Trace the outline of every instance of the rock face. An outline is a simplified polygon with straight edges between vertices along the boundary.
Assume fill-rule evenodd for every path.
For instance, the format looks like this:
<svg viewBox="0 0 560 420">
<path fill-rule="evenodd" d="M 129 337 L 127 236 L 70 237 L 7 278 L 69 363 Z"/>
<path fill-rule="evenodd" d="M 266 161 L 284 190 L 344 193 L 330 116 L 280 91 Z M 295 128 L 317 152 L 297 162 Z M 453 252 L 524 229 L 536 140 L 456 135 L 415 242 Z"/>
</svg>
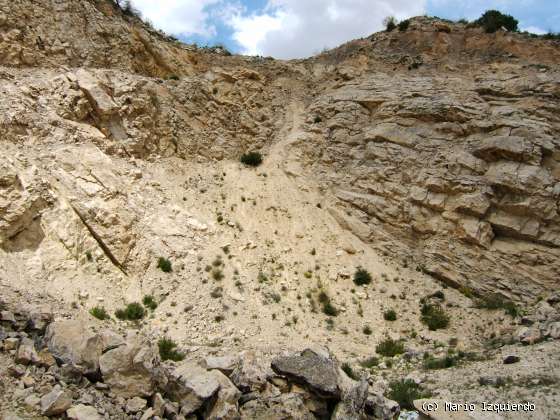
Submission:
<svg viewBox="0 0 560 420">
<path fill-rule="evenodd" d="M 490 94 L 480 87 L 493 82 L 483 77 L 473 81 L 452 77 L 444 81 L 436 75 L 428 79 L 422 76 L 387 76 L 379 74 L 356 79 L 318 97 L 309 109 L 320 117 L 322 124 L 308 124 L 309 138 L 306 142 L 309 161 L 314 161 L 310 172 L 322 175 L 349 218 L 365 227 L 354 231 L 364 239 L 387 249 L 394 247 L 429 273 L 453 285 L 466 285 L 482 293 L 499 290 L 515 298 L 535 296 L 543 286 L 552 288 L 559 266 L 552 261 L 558 258 L 559 216 L 557 207 L 559 172 L 557 127 L 547 110 L 546 122 L 539 121 L 540 105 L 506 105 L 499 97 L 526 95 L 524 82 L 531 86 L 531 91 L 542 91 L 537 101 L 548 109 L 552 104 L 547 95 L 553 92 L 554 74 L 523 75 L 519 81 L 497 82 Z M 382 87 L 391 84 L 390 91 Z"/>
</svg>

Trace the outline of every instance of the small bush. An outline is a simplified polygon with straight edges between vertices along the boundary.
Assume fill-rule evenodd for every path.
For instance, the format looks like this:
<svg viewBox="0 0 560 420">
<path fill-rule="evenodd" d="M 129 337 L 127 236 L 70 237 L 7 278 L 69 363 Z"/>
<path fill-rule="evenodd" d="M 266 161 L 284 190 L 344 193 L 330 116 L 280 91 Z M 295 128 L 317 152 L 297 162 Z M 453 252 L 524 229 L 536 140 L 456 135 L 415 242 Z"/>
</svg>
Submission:
<svg viewBox="0 0 560 420">
<path fill-rule="evenodd" d="M 168 273 L 172 271 L 172 266 L 171 261 L 163 257 L 160 257 L 158 261 L 158 263 L 157 267 L 161 269 L 163 272 Z"/>
<path fill-rule="evenodd" d="M 396 20 L 395 17 L 391 16 L 387 16 L 383 21 L 383 23 L 385 27 L 387 32 L 392 32 L 397 26 Z"/>
<path fill-rule="evenodd" d="M 445 300 L 445 297 L 444 292 L 440 290 L 441 291 L 437 291 L 430 295 L 429 297 L 434 298 L 440 299 L 441 300 Z"/>
<path fill-rule="evenodd" d="M 474 22 L 478 25 L 483 27 L 487 33 L 493 33 L 495 32 L 503 27 L 511 32 L 518 32 L 518 21 L 510 15 L 504 14 L 496 10 L 488 10 L 477 20 Z"/>
<path fill-rule="evenodd" d="M 449 317 L 441 306 L 437 304 L 423 304 L 421 311 L 421 322 L 428 326 L 429 330 L 433 331 L 446 328 L 449 324 Z"/>
<path fill-rule="evenodd" d="M 367 326 L 364 326 L 362 332 L 366 335 L 370 335 L 372 334 L 372 330 L 371 327 Z"/>
<path fill-rule="evenodd" d="M 410 410 L 414 410 L 413 400 L 431 397 L 428 393 L 423 392 L 418 384 L 413 379 L 406 379 L 404 380 L 392 381 L 389 385 L 389 392 L 385 395 L 390 399 L 396 401 L 403 408 Z"/>
<path fill-rule="evenodd" d="M 397 317 L 396 311 L 392 309 L 391 309 L 384 312 L 384 319 L 387 321 L 396 321 Z"/>
<path fill-rule="evenodd" d="M 120 309 L 115 312 L 116 317 L 121 320 L 140 320 L 145 316 L 146 312 L 142 305 L 136 302 L 127 305 L 125 309 Z"/>
<path fill-rule="evenodd" d="M 376 346 L 376 351 L 377 353 L 387 357 L 393 357 L 400 354 L 403 354 L 405 350 L 403 342 L 400 340 L 394 340 L 388 337 Z"/>
<path fill-rule="evenodd" d="M 256 167 L 260 165 L 262 162 L 262 155 L 258 152 L 250 152 L 242 155 L 240 159 L 241 163 L 246 164 L 244 165 Z"/>
<path fill-rule="evenodd" d="M 503 309 L 506 313 L 515 318 L 520 314 L 519 308 L 512 302 L 504 298 L 498 294 L 491 294 L 481 297 L 477 302 L 477 307 L 483 309 L 494 310 Z"/>
<path fill-rule="evenodd" d="M 353 279 L 354 283 L 359 286 L 370 284 L 372 280 L 372 278 L 369 272 L 363 268 L 359 266 L 355 273 Z"/>
<path fill-rule="evenodd" d="M 221 281 L 224 277 L 224 275 L 221 269 L 217 268 L 213 269 L 211 274 L 212 278 L 216 281 Z"/>
<path fill-rule="evenodd" d="M 170 360 L 175 361 L 180 361 L 186 358 L 184 354 L 176 350 L 177 344 L 171 339 L 163 337 L 158 342 L 159 353 L 162 361 Z"/>
<path fill-rule="evenodd" d="M 323 304 L 323 313 L 327 315 L 328 316 L 334 317 L 338 315 L 338 309 L 329 301 L 324 303 Z"/>
<path fill-rule="evenodd" d="M 110 318 L 109 314 L 106 312 L 105 308 L 100 306 L 95 306 L 97 307 L 94 307 L 89 311 L 91 315 L 100 320 L 105 320 Z"/>
<path fill-rule="evenodd" d="M 146 295 L 145 297 L 144 295 L 143 302 L 144 306 L 152 310 L 152 311 L 156 309 L 158 305 L 153 296 L 151 295 Z"/>
<path fill-rule="evenodd" d="M 365 368 L 369 368 L 370 369 L 379 365 L 379 359 L 376 357 L 370 357 L 360 362 L 360 365 Z"/>
<path fill-rule="evenodd" d="M 350 365 L 346 362 L 342 364 L 341 369 L 345 372 L 347 376 L 356 381 L 360 379 L 360 377 L 355 373 Z"/>
<path fill-rule="evenodd" d="M 432 356 L 429 356 L 423 360 L 423 368 L 430 370 L 443 369 L 452 367 L 456 365 L 456 358 L 452 356 L 448 355 L 440 358 L 436 358 Z"/>
<path fill-rule="evenodd" d="M 409 19 L 401 21 L 398 25 L 398 28 L 400 32 L 404 32 L 408 29 L 410 24 L 410 20 Z"/>
</svg>

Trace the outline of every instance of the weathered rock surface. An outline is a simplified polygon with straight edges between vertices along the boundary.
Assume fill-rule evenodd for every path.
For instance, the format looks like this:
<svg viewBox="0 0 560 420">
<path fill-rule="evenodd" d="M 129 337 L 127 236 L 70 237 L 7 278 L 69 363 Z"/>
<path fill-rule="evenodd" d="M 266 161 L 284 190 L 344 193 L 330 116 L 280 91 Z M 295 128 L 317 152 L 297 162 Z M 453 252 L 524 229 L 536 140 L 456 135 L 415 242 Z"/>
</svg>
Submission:
<svg viewBox="0 0 560 420">
<path fill-rule="evenodd" d="M 340 379 L 337 363 L 324 351 L 319 351 L 310 349 L 306 349 L 301 353 L 277 358 L 273 360 L 271 365 L 276 373 L 287 376 L 289 379 L 307 386 L 312 390 L 326 397 L 337 398 L 341 398 Z"/>
<path fill-rule="evenodd" d="M 127 398 L 138 396 L 146 397 L 151 396 L 155 388 L 158 371 L 159 357 L 149 344 L 140 342 L 127 342 L 127 343 L 104 353 L 99 359 L 99 365 L 101 374 L 104 378 L 104 382 L 111 386 L 112 390 L 120 396 Z"/>
<path fill-rule="evenodd" d="M 56 416 L 65 413 L 67 409 L 71 407 L 72 403 L 72 398 L 70 392 L 62 389 L 59 387 L 55 387 L 52 391 L 42 397 L 40 402 L 42 414 L 48 416 Z"/>
</svg>

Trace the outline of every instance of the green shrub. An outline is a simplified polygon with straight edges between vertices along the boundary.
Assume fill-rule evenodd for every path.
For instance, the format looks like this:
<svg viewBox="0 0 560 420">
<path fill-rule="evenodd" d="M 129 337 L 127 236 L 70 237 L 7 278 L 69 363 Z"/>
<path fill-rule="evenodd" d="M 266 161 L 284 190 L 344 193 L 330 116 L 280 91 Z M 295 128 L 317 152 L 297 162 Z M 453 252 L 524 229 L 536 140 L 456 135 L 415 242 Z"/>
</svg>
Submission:
<svg viewBox="0 0 560 420">
<path fill-rule="evenodd" d="M 560 33 L 556 33 L 550 32 L 544 35 L 543 36 L 544 39 L 559 40 L 560 38 Z"/>
<path fill-rule="evenodd" d="M 160 257 L 158 261 L 158 263 L 157 267 L 159 268 L 164 272 L 168 273 L 172 271 L 172 266 L 171 261 L 163 257 Z"/>
<path fill-rule="evenodd" d="M 100 306 L 98 306 L 91 308 L 90 311 L 89 311 L 91 315 L 100 320 L 103 320 L 110 319 L 110 315 L 106 312 L 105 308 Z"/>
<path fill-rule="evenodd" d="M 162 361 L 170 360 L 175 361 L 180 361 L 186 358 L 184 354 L 176 350 L 177 345 L 172 339 L 163 337 L 158 342 L 159 353 Z"/>
<path fill-rule="evenodd" d="M 510 15 L 504 14 L 496 10 L 488 10 L 477 20 L 474 22 L 478 25 L 483 27 L 487 33 L 493 33 L 495 32 L 503 27 L 511 32 L 518 32 L 518 21 Z"/>
<path fill-rule="evenodd" d="M 450 318 L 445 312 L 443 308 L 438 304 L 426 304 L 426 303 L 422 305 L 421 314 L 421 322 L 428 326 L 429 330 L 433 331 L 446 328 L 449 324 Z"/>
<path fill-rule="evenodd" d="M 483 309 L 494 310 L 503 309 L 506 313 L 515 318 L 520 314 L 519 308 L 511 301 L 504 298 L 498 294 L 490 294 L 483 296 L 477 300 L 477 307 Z"/>
<path fill-rule="evenodd" d="M 391 309 L 384 312 L 384 319 L 387 321 L 396 321 L 397 317 L 396 311 L 392 309 Z"/>
<path fill-rule="evenodd" d="M 365 368 L 371 368 L 375 367 L 379 365 L 379 360 L 378 358 L 373 356 L 374 357 L 370 357 L 360 362 L 360 365 Z"/>
<path fill-rule="evenodd" d="M 372 278 L 369 272 L 363 268 L 362 267 L 358 267 L 354 275 L 353 280 L 356 285 L 360 286 L 370 284 L 372 280 Z"/>
<path fill-rule="evenodd" d="M 366 325 L 366 326 L 363 327 L 363 330 L 362 330 L 365 335 L 371 335 L 373 331 L 372 331 L 371 327 L 370 327 Z"/>
<path fill-rule="evenodd" d="M 410 410 L 414 410 L 413 401 L 419 399 L 430 397 L 429 393 L 423 392 L 419 385 L 411 379 L 406 379 L 404 380 L 392 381 L 389 385 L 389 392 L 385 395 L 390 399 L 396 401 L 401 407 Z"/>
<path fill-rule="evenodd" d="M 115 312 L 116 317 L 121 320 L 140 320 L 145 316 L 146 312 L 142 305 L 136 302 L 127 305 L 124 309 L 120 309 Z"/>
<path fill-rule="evenodd" d="M 360 377 L 355 373 L 350 365 L 346 362 L 342 364 L 341 369 L 345 372 L 347 376 L 356 381 L 360 379 Z"/>
<path fill-rule="evenodd" d="M 405 350 L 403 342 L 400 340 L 394 340 L 388 337 L 379 343 L 376 347 L 376 351 L 377 353 L 387 357 L 393 357 L 400 354 L 403 354 Z"/>
<path fill-rule="evenodd" d="M 323 304 L 323 313 L 327 315 L 328 316 L 334 317 L 338 315 L 338 309 L 329 301 L 324 303 Z"/>
<path fill-rule="evenodd" d="M 216 281 L 221 281 L 224 277 L 224 275 L 221 269 L 217 268 L 213 269 L 211 274 L 212 278 Z"/>
<path fill-rule="evenodd" d="M 429 356 L 423 360 L 423 367 L 429 370 L 442 369 L 449 368 L 456 365 L 456 358 L 452 356 L 448 355 L 440 358 L 436 358 L 432 356 Z"/>
<path fill-rule="evenodd" d="M 383 23 L 385 27 L 387 32 L 392 32 L 397 26 L 395 17 L 391 16 L 387 16 L 383 21 Z"/>
<path fill-rule="evenodd" d="M 152 310 L 152 311 L 156 309 L 158 305 L 157 303 L 152 295 L 145 295 L 143 299 L 143 302 L 144 306 Z"/>
<path fill-rule="evenodd" d="M 445 300 L 445 297 L 444 292 L 440 290 L 441 291 L 437 291 L 430 295 L 429 297 L 434 298 L 440 299 L 441 300 Z"/>
<path fill-rule="evenodd" d="M 268 281 L 268 277 L 262 272 L 259 272 L 258 276 L 257 277 L 259 283 L 264 283 Z"/>
<path fill-rule="evenodd" d="M 398 25 L 398 28 L 400 32 L 404 32 L 408 29 L 410 24 L 410 20 L 409 19 L 401 21 Z"/>
<path fill-rule="evenodd" d="M 241 163 L 246 164 L 244 165 L 256 167 L 260 165 L 262 162 L 262 155 L 258 152 L 250 152 L 242 155 L 240 159 Z"/>
</svg>

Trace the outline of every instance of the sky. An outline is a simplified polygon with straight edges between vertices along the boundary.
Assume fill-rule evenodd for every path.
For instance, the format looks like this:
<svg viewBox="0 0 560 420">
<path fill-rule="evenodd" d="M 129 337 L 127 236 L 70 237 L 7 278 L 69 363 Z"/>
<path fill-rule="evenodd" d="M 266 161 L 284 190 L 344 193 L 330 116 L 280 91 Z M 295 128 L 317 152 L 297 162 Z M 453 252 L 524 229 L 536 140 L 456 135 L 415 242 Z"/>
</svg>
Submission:
<svg viewBox="0 0 560 420">
<path fill-rule="evenodd" d="M 157 28 L 175 36 L 185 42 L 201 45 L 223 45 L 233 53 L 268 56 L 284 59 L 309 57 L 327 48 L 332 48 L 350 40 L 367 36 L 382 29 L 384 18 L 391 15 L 400 20 L 423 14 L 450 19 L 465 18 L 471 20 L 478 18 L 485 10 L 496 9 L 513 16 L 519 20 L 520 29 L 539 34 L 550 32 L 560 32 L 560 0 L 157 0 L 131 0 L 138 10 Z"/>
</svg>

